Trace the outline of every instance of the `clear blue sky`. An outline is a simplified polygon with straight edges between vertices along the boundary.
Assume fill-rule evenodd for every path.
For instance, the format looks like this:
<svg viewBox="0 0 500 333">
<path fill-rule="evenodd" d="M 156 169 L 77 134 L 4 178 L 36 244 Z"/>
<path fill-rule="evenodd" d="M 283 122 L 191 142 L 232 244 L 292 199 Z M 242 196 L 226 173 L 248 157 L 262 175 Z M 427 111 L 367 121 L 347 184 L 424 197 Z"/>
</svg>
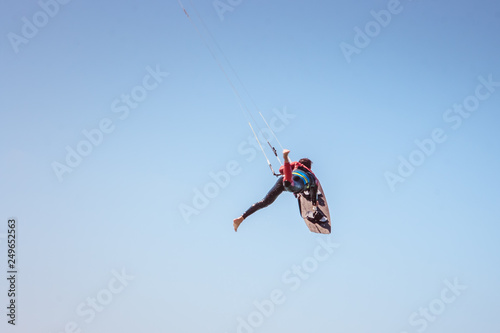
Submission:
<svg viewBox="0 0 500 333">
<path fill-rule="evenodd" d="M 500 69 L 500 4 L 496 0 L 464 1 L 289 1 L 233 0 L 183 1 L 195 24 L 202 29 L 195 7 L 266 118 L 272 121 L 281 143 L 292 151 L 291 158 L 309 157 L 326 192 L 333 220 L 333 233 L 327 237 L 310 233 L 300 217 L 294 197 L 285 193 L 271 206 L 249 217 L 235 234 L 231 221 L 266 193 L 274 182 L 263 156 L 253 148 L 248 125 L 226 78 L 176 1 L 3 1 L 0 5 L 1 54 L 0 147 L 0 268 L 6 276 L 7 249 L 5 236 L 9 216 L 18 219 L 17 328 L 7 324 L 7 279 L 0 279 L 1 332 L 245 332 L 451 332 L 499 332 L 500 255 L 500 157 Z M 245 104 L 252 105 L 238 83 Z"/>
</svg>

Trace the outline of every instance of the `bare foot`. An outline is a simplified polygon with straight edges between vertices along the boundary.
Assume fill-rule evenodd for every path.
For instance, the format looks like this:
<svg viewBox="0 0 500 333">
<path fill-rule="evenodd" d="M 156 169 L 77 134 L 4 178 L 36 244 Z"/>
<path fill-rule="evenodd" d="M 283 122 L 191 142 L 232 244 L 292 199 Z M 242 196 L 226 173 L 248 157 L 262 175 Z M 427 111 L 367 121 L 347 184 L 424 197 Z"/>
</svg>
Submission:
<svg viewBox="0 0 500 333">
<path fill-rule="evenodd" d="M 237 230 L 242 222 L 243 222 L 244 218 L 241 216 L 239 217 L 234 219 L 233 222 L 233 226 L 236 233 L 237 231 Z"/>
</svg>

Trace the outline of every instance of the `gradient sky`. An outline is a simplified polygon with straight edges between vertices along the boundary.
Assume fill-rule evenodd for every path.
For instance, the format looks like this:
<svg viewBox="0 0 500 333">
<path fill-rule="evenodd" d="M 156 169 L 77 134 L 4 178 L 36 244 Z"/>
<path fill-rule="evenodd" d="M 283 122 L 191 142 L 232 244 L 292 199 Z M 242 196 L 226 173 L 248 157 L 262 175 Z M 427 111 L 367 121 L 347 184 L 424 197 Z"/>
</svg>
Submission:
<svg viewBox="0 0 500 333">
<path fill-rule="evenodd" d="M 432 0 L 370 1 L 265 1 L 259 0 L 183 1 L 203 39 L 184 14 L 177 1 L 71 1 L 67 3 L 4 0 L 0 4 L 1 55 L 0 146 L 0 269 L 6 274 L 7 249 L 5 239 L 8 217 L 18 220 L 18 328 L 6 323 L 7 280 L 0 279 L 1 332 L 247 332 L 428 332 L 499 332 L 500 254 L 500 156 L 500 67 L 500 4 L 495 0 L 463 1 Z M 263 156 L 254 147 L 247 121 L 229 84 L 204 42 L 214 47 L 196 11 L 223 51 L 213 51 L 242 95 L 242 101 L 256 111 L 224 59 L 228 59 L 263 114 L 276 125 L 276 135 L 294 159 L 309 157 L 326 193 L 333 221 L 333 233 L 327 236 L 310 233 L 299 215 L 296 200 L 286 192 L 271 206 L 250 216 L 235 234 L 231 221 L 266 193 L 274 182 Z M 58 179 L 53 163 L 66 164 L 68 149 L 89 151 Z M 388 173 L 402 178 L 391 188 L 386 179 Z M 94 133 L 95 145 L 87 146 L 85 133 Z M 430 143 L 437 128 L 441 142 Z M 419 164 L 410 173 L 406 160 Z M 199 199 L 203 191 L 210 191 L 211 198 Z M 125 100 L 134 93 L 138 101 Z"/>
</svg>

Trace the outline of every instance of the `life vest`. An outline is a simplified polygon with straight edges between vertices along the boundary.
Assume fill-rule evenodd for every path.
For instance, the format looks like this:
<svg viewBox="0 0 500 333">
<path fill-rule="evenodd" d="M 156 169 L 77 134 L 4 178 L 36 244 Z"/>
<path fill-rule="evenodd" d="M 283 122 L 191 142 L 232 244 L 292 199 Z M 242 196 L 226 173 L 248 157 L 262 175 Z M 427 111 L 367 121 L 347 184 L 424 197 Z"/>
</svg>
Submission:
<svg viewBox="0 0 500 333">
<path fill-rule="evenodd" d="M 311 177 L 315 177 L 311 174 L 312 173 L 306 172 L 298 168 L 292 171 L 292 179 L 296 180 L 297 179 L 302 179 L 305 185 L 305 190 L 309 189 L 311 185 L 315 183 L 315 179 Z M 295 178 L 298 177 L 300 178 Z"/>
</svg>

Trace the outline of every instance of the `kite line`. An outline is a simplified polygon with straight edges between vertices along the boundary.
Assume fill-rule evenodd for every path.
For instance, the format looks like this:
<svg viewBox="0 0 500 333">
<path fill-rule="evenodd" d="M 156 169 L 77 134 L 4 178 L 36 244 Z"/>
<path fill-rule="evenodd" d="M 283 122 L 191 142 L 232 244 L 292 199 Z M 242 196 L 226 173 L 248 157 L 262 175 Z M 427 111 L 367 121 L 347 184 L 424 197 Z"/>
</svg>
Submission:
<svg viewBox="0 0 500 333">
<path fill-rule="evenodd" d="M 257 110 L 268 129 L 279 145 L 284 150 L 276 135 L 260 111 L 251 95 L 249 93 L 242 81 L 226 56 L 197 11 L 195 6 L 191 0 L 190 3 L 198 19 L 201 23 L 209 38 L 206 38 L 193 20 L 180 0 L 178 0 L 179 5 L 194 28 L 205 46 L 208 50 L 222 72 L 231 87 L 240 108 L 244 115 L 248 115 L 252 119 L 248 123 L 251 130 L 264 156 L 273 175 L 280 176 L 279 174 L 275 173 L 271 163 L 266 153 L 252 124 L 252 122 L 256 125 L 258 130 L 262 137 L 268 144 L 281 166 L 281 163 L 276 150 L 266 137 L 263 134 L 262 127 L 259 126 L 252 113 L 244 101 L 236 86 L 211 46 L 210 42 L 217 47 L 218 51 L 222 55 L 230 70 L 235 77 L 245 93 L 248 96 L 254 107 Z"/>
</svg>

